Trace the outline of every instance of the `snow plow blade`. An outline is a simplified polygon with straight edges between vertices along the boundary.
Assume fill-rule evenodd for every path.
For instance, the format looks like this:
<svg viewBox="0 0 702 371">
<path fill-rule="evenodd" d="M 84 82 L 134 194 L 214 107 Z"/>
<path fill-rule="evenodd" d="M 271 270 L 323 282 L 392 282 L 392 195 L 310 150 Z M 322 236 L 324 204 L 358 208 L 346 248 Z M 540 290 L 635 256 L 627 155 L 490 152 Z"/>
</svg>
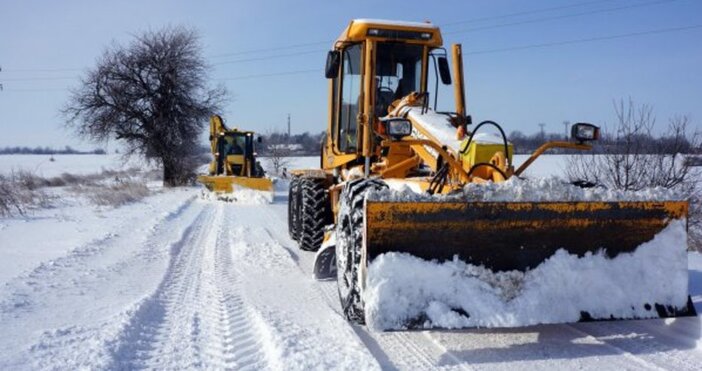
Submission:
<svg viewBox="0 0 702 371">
<path fill-rule="evenodd" d="M 273 184 L 271 179 L 263 177 L 258 178 L 254 177 L 224 176 L 199 176 L 198 181 L 206 186 L 207 189 L 214 192 L 225 193 L 230 193 L 240 188 L 245 188 L 263 191 L 273 191 Z"/>
<path fill-rule="evenodd" d="M 572 254 L 580 256 L 603 249 L 610 258 L 622 253 L 633 251 L 641 244 L 650 240 L 672 220 L 687 218 L 687 202 L 381 202 L 368 200 L 366 205 L 367 251 L 369 261 L 381 254 L 392 251 L 408 253 L 427 260 L 452 260 L 455 254 L 462 260 L 475 265 L 482 265 L 495 271 L 526 270 L 537 266 L 562 248 Z"/>
<path fill-rule="evenodd" d="M 562 249 L 581 258 L 588 253 L 595 254 L 602 251 L 608 260 L 621 254 L 634 252 L 638 246 L 651 240 L 670 223 L 687 218 L 688 202 L 654 202 L 449 202 L 379 201 L 367 200 L 365 207 L 365 246 L 367 262 L 387 252 L 407 253 L 425 260 L 450 261 L 456 256 L 467 263 L 488 268 L 494 271 L 527 271 L 536 267 Z M 668 303 L 655 303 L 660 317 L 694 314 L 694 307 L 680 308 Z M 675 269 L 687 270 L 687 262 L 685 258 Z"/>
</svg>

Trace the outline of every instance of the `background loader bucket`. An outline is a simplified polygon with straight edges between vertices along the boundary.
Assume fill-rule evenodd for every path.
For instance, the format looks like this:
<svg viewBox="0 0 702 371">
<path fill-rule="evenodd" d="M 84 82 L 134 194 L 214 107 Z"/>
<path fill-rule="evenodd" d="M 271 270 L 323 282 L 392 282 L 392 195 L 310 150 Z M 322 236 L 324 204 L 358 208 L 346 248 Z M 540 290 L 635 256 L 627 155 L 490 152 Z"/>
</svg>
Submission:
<svg viewBox="0 0 702 371">
<path fill-rule="evenodd" d="M 250 177 L 228 176 L 199 176 L 198 181 L 205 185 L 210 191 L 228 193 L 230 193 L 238 189 L 245 188 L 263 191 L 273 191 L 273 184 L 271 180 L 264 177 L 258 178 Z"/>
<path fill-rule="evenodd" d="M 650 240 L 673 220 L 687 218 L 688 202 L 389 202 L 368 200 L 366 206 L 366 249 L 368 261 L 386 252 L 404 252 L 428 260 L 451 260 L 456 254 L 461 260 L 474 265 L 482 265 L 495 271 L 526 270 L 537 266 L 562 248 L 572 254 L 582 256 L 588 252 L 594 253 L 602 249 L 608 257 L 635 250 L 637 246 Z"/>
</svg>

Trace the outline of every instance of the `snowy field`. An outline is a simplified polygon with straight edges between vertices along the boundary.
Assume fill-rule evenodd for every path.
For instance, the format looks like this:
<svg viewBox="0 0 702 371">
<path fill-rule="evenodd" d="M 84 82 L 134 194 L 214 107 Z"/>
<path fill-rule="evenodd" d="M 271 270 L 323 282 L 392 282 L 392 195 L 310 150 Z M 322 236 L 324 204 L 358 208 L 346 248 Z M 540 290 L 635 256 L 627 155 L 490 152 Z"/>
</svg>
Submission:
<svg viewBox="0 0 702 371">
<path fill-rule="evenodd" d="M 7 174 L 13 171 L 28 171 L 38 176 L 47 177 L 51 177 L 58 176 L 64 173 L 79 175 L 98 173 L 105 170 L 125 170 L 131 167 L 142 167 L 146 166 L 140 161 L 132 160 L 125 162 L 120 155 L 116 154 L 97 155 L 88 154 L 84 155 L 57 155 L 53 156 L 54 161 L 51 161 L 52 156 L 48 155 L 0 155 L 0 174 Z"/>
<path fill-rule="evenodd" d="M 702 326 L 700 317 L 545 325 L 508 329 L 483 329 L 377 332 L 345 322 L 339 306 L 335 281 L 315 281 L 311 275 L 314 253 L 300 251 L 287 234 L 287 183 L 278 181 L 272 202 L 226 203 L 201 199 L 199 187 L 154 191 L 143 200 L 117 207 L 99 206 L 81 200 L 69 190 L 54 190 L 62 200 L 54 207 L 0 220 L 0 369 L 287 369 L 412 370 L 439 369 L 657 369 L 696 370 L 702 363 Z M 48 161 L 48 156 L 0 156 L 0 174 L 22 169 L 47 177 L 65 173 L 88 174 L 125 168 L 117 156 L 55 156 L 56 162 Z M 689 252 L 688 286 L 698 312 L 702 310 L 702 255 Z M 527 175 L 537 177 L 562 174 L 566 156 L 547 156 L 538 160 Z M 294 158 L 287 169 L 318 166 L 318 157 Z M 526 157 L 517 156 L 516 165 Z"/>
</svg>

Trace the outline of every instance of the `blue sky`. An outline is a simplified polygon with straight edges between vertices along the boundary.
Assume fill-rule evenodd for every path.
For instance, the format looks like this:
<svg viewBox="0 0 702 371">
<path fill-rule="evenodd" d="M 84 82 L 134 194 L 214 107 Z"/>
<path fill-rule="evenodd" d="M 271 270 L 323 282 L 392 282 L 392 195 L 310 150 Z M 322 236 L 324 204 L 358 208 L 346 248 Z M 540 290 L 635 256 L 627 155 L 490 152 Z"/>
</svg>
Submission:
<svg viewBox="0 0 702 371">
<path fill-rule="evenodd" d="M 226 84 L 231 98 L 222 113 L 229 123 L 262 132 L 284 129 L 288 112 L 292 117 L 293 133 L 325 129 L 327 84 L 322 72 L 327 48 L 352 18 L 378 18 L 420 21 L 429 20 L 442 27 L 445 43 L 463 43 L 468 108 L 475 120 L 491 119 L 503 124 L 507 131 L 537 132 L 539 123 L 546 123 L 546 131 L 563 132 L 563 120 L 592 122 L 601 125 L 613 122 L 612 100 L 623 98 L 653 105 L 658 119 L 657 128 L 662 132 L 670 115 L 687 114 L 702 129 L 702 1 L 692 0 L 517 1 L 513 0 L 435 1 L 266 1 L 26 1 L 0 2 L 0 82 L 4 89 L 0 93 L 0 146 L 23 145 L 94 147 L 65 130 L 58 112 L 82 71 L 92 66 L 104 47 L 112 42 L 125 43 L 141 31 L 171 25 L 192 26 L 200 32 L 207 61 L 212 64 L 211 81 Z M 577 41 L 543 48 L 534 45 Z M 275 75 L 279 73 L 311 70 L 315 72 Z M 650 31 L 654 32 L 630 37 L 617 36 Z M 689 26 L 697 28 L 666 32 L 662 31 Z M 586 43 L 576 40 L 600 39 Z M 443 107 L 451 108 L 450 99 Z"/>
</svg>

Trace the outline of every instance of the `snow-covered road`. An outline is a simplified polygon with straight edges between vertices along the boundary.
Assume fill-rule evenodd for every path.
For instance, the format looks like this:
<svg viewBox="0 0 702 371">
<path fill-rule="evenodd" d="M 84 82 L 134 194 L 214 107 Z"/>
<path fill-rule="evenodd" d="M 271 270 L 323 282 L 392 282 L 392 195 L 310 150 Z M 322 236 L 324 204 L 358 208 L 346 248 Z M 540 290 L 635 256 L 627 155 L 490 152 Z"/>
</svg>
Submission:
<svg viewBox="0 0 702 371">
<path fill-rule="evenodd" d="M 311 276 L 314 253 L 300 251 L 287 235 L 285 191 L 278 192 L 272 204 L 239 204 L 201 200 L 196 189 L 162 192 L 142 202 L 98 213 L 72 213 L 70 218 L 49 212 L 29 222 L 20 219 L 4 221 L 0 227 L 0 255 L 17 257 L 24 247 L 34 253 L 18 262 L 18 269 L 5 261 L 1 266 L 11 272 L 0 277 L 0 369 L 192 369 L 398 369 L 402 370 L 433 369 L 701 369 L 702 349 L 700 317 L 659 320 L 601 322 L 527 327 L 515 329 L 475 329 L 455 331 L 415 331 L 378 333 L 347 324 L 340 313 L 335 281 L 317 282 Z M 698 310 L 702 308 L 702 260 L 698 254 L 691 254 L 691 287 Z"/>
</svg>

